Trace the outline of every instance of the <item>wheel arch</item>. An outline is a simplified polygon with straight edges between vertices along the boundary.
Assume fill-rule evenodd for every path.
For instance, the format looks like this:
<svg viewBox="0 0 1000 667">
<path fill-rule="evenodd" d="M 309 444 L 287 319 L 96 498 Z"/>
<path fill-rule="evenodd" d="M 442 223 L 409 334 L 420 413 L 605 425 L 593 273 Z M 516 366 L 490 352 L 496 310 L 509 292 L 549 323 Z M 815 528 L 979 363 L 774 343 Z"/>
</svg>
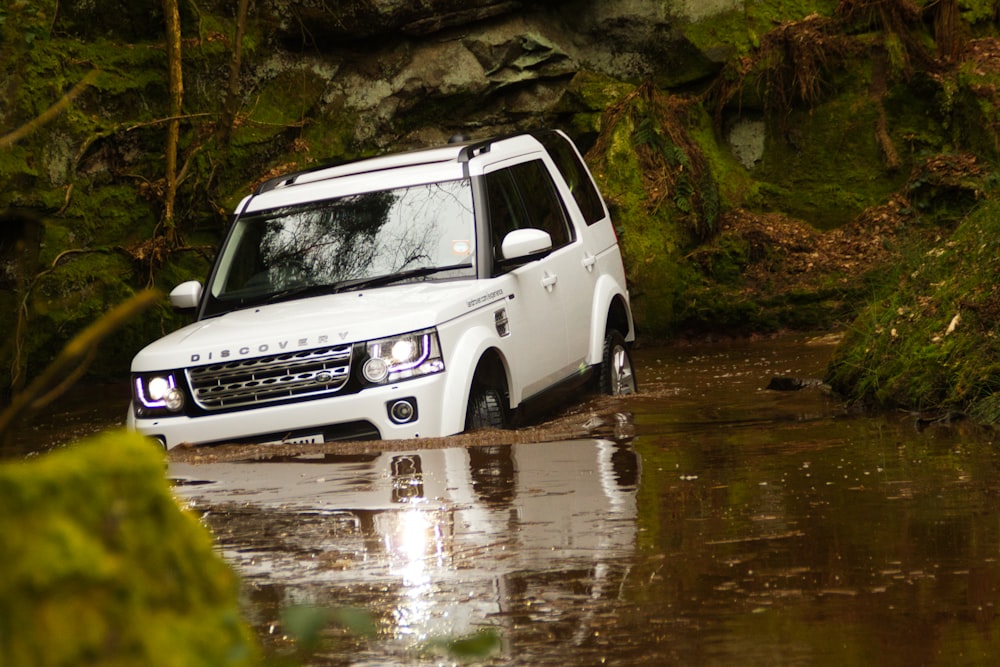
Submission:
<svg viewBox="0 0 1000 667">
<path fill-rule="evenodd" d="M 604 277 L 596 287 L 591 321 L 593 325 L 590 335 L 588 360 L 590 364 L 597 364 L 601 362 L 605 336 L 608 331 L 612 329 L 619 331 L 628 343 L 635 340 L 634 325 L 627 294 L 621 286 L 616 281 L 609 277 Z"/>
<path fill-rule="evenodd" d="M 628 341 L 634 340 L 635 337 L 629 308 L 623 296 L 619 294 L 613 298 L 609 307 L 608 318 L 604 329 L 606 333 L 612 329 L 618 331 Z"/>
<path fill-rule="evenodd" d="M 445 432 L 457 433 L 464 431 L 466 418 L 473 382 L 492 383 L 501 392 L 505 399 L 507 409 L 510 409 L 510 396 L 511 378 L 509 365 L 504 354 L 484 332 L 477 335 L 467 336 L 458 346 L 453 355 L 448 369 L 449 377 L 441 407 L 441 420 Z M 460 410 L 451 406 L 461 406 Z"/>
<path fill-rule="evenodd" d="M 509 405 L 509 385 L 510 381 L 509 368 L 503 356 L 497 348 L 490 347 L 481 354 L 469 385 L 478 383 L 495 388 L 501 391 Z"/>
</svg>

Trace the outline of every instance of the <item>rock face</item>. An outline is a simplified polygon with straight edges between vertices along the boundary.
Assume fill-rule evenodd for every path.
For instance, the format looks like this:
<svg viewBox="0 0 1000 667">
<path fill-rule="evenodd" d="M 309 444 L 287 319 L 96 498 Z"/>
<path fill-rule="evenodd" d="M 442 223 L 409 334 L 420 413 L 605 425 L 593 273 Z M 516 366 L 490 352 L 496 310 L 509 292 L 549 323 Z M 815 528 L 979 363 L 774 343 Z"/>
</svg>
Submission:
<svg viewBox="0 0 1000 667">
<path fill-rule="evenodd" d="M 343 0 L 257 0 L 250 2 L 237 87 L 238 103 L 232 133 L 223 146 L 212 142 L 228 88 L 238 5 L 230 0 L 179 3 L 183 36 L 184 113 L 179 164 L 185 171 L 177 201 L 182 227 L 219 233 L 232 206 L 265 174 L 383 151 L 439 143 L 458 133 L 474 138 L 541 124 L 571 129 L 578 140 L 593 139 L 606 104 L 620 96 L 619 86 L 653 78 L 662 82 L 693 82 L 719 66 L 691 45 L 678 26 L 705 13 L 700 3 L 644 0 L 610 3 L 593 0 L 527 2 L 520 0 Z M 186 278 L 203 278 L 207 268 L 196 254 L 168 257 L 156 240 L 163 210 L 165 125 L 168 104 L 162 4 L 109 0 L 41 0 L 0 12 L 0 136 L 27 124 L 85 78 L 89 82 L 61 115 L 0 152 L 0 318 L 0 329 L 26 337 L 0 344 L 0 398 L 52 355 L 73 332 L 155 274 L 167 288 Z M 170 312 L 144 330 L 129 331 L 116 359 L 104 352 L 93 368 L 120 374 L 132 351 L 173 325 Z"/>
<path fill-rule="evenodd" d="M 264 11 L 277 20 L 277 35 L 291 46 L 310 44 L 322 48 L 345 43 L 360 43 L 371 39 L 397 35 L 427 36 L 449 28 L 461 27 L 495 17 L 523 12 L 538 4 L 514 0 L 427 0 L 420 2 L 409 2 L 405 0 L 351 0 L 330 5 L 320 0 L 268 0 L 263 3 Z"/>
<path fill-rule="evenodd" d="M 695 81 L 718 71 L 720 64 L 694 47 L 677 27 L 732 8 L 732 2 L 719 1 L 714 3 L 633 1 L 610 3 L 591 1 L 530 3 L 508 0 L 397 2 L 360 1 L 337 3 L 334 8 L 319 0 L 268 1 L 261 5 L 257 20 L 269 30 L 263 35 L 281 50 L 251 64 L 246 78 L 266 87 L 270 76 L 290 67 L 330 72 L 325 89 L 316 92 L 320 109 L 334 108 L 357 119 L 352 141 L 389 147 L 404 142 L 425 143 L 460 131 L 501 132 L 526 121 L 541 122 L 544 116 L 555 112 L 573 74 L 585 69 L 616 79 L 636 82 L 650 78 L 671 85 Z M 296 58 L 288 59 L 281 52 L 296 52 Z"/>
</svg>

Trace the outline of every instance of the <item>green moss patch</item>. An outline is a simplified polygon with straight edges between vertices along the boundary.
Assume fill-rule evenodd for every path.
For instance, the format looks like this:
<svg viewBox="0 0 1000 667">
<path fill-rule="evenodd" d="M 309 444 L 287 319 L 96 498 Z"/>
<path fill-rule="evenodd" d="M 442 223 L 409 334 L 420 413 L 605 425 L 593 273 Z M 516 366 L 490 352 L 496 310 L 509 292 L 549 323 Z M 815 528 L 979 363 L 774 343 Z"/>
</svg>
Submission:
<svg viewBox="0 0 1000 667">
<path fill-rule="evenodd" d="M 676 324 L 677 301 L 687 285 L 689 269 L 681 257 L 698 241 L 714 234 L 722 202 L 704 151 L 693 139 L 690 130 L 704 120 L 700 107 L 680 98 L 671 98 L 646 83 L 627 95 L 609 109 L 601 121 L 601 132 L 588 156 L 593 172 L 612 210 L 612 215 L 620 229 L 620 240 L 633 298 L 633 309 L 639 328 L 648 335 L 661 336 L 672 332 Z"/>
<path fill-rule="evenodd" d="M 899 407 L 922 411 L 962 411 L 988 422 L 1000 422 L 1000 339 L 997 334 L 1000 314 L 1000 203 L 988 200 L 965 219 L 952 236 L 940 237 L 935 244 L 915 245 L 893 279 L 859 316 L 835 354 L 827 374 L 833 387 L 855 401 L 879 407 Z"/>
<path fill-rule="evenodd" d="M 164 477 L 165 458 L 155 445 L 135 434 L 109 433 L 66 450 L 27 461 L 0 464 L 0 533 L 0 555 L 5 573 L 0 579 L 0 663 L 7 665 L 68 666 L 84 665 L 211 666 L 256 664 L 257 650 L 239 613 L 237 577 L 213 550 L 209 533 L 174 501 Z"/>
</svg>

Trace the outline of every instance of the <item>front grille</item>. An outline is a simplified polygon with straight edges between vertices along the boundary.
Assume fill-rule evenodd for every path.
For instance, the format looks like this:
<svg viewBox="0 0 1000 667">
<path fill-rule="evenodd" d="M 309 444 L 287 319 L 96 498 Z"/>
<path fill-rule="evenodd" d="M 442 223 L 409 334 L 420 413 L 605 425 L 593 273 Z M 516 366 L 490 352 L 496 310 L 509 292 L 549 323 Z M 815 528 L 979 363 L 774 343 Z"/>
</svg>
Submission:
<svg viewBox="0 0 1000 667">
<path fill-rule="evenodd" d="M 336 393 L 342 389 L 350 377 L 352 345 L 321 348 L 232 361 L 187 369 L 187 376 L 192 390 L 195 403 L 204 410 L 215 411 L 272 403 L 305 397 Z"/>
</svg>

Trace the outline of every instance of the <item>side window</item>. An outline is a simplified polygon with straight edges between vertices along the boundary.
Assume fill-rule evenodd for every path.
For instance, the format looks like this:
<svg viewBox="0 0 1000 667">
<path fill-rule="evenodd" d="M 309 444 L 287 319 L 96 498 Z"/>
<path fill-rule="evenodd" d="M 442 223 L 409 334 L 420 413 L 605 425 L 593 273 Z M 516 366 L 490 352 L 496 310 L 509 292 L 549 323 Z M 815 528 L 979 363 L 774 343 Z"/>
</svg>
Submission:
<svg viewBox="0 0 1000 667">
<path fill-rule="evenodd" d="M 577 153 L 564 137 L 554 132 L 539 133 L 537 137 L 545 147 L 558 167 L 585 219 L 586 225 L 592 225 L 605 217 L 605 212 L 598 192 L 594 186 L 586 168 Z"/>
<path fill-rule="evenodd" d="M 494 261 L 502 260 L 501 245 L 504 238 L 511 231 L 526 228 L 536 228 L 546 230 L 551 235 L 553 250 L 571 243 L 573 236 L 563 206 L 549 174 L 541 160 L 535 160 L 496 171 L 485 176 L 486 194 L 491 228 L 490 237 Z"/>
<path fill-rule="evenodd" d="M 561 200 L 541 159 L 516 165 L 510 168 L 522 194 L 529 223 L 527 226 L 543 229 L 550 234 L 554 250 L 573 241 Z"/>
</svg>

